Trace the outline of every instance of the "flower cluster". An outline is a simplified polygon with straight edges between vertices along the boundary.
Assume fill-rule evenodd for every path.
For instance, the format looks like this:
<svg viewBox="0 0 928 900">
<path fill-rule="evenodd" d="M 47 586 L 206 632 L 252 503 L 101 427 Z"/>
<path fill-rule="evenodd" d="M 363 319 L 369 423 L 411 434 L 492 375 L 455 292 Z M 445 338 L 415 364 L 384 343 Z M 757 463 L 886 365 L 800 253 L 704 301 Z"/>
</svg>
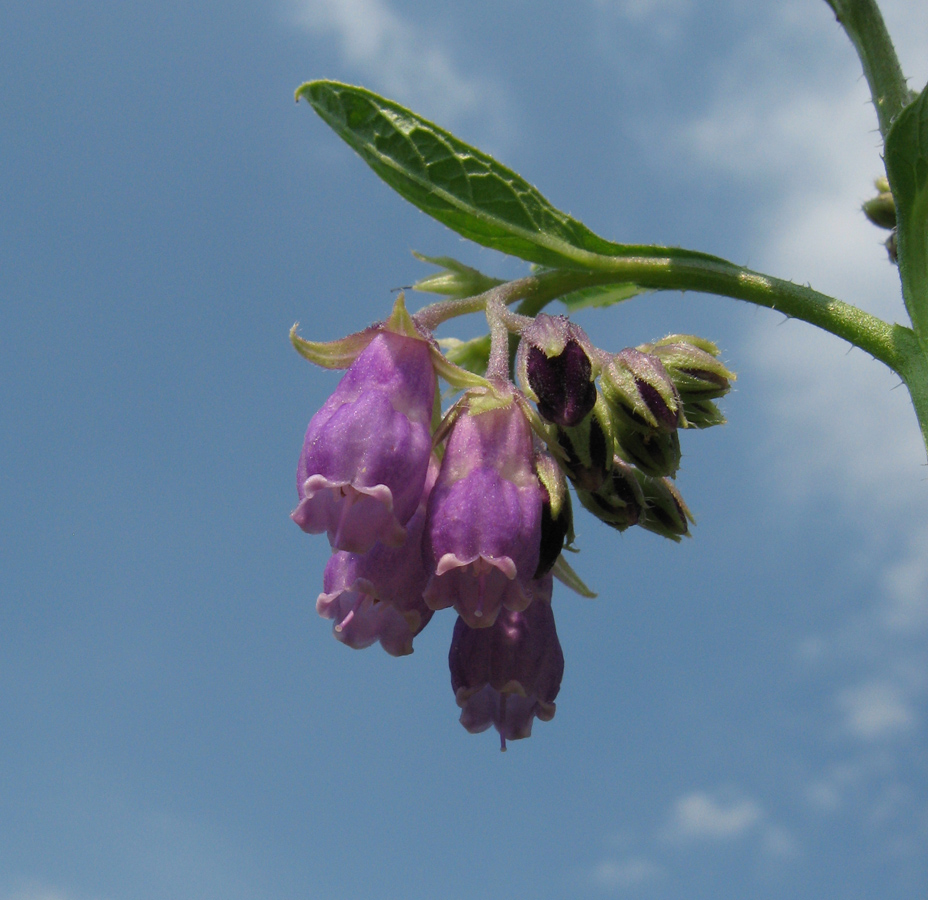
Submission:
<svg viewBox="0 0 928 900">
<path fill-rule="evenodd" d="M 414 640 L 437 611 L 451 607 L 458 615 L 448 661 L 462 725 L 473 733 L 495 726 L 503 742 L 529 736 L 534 719 L 552 719 L 564 665 L 551 605 L 553 576 L 582 592 L 586 589 L 561 556 L 573 539 L 569 481 L 583 506 L 609 525 L 620 530 L 635 524 L 677 540 L 688 531 L 689 512 L 671 482 L 680 461 L 679 428 L 704 427 L 723 421 L 714 401 L 727 390 L 732 376 L 718 360 L 715 346 L 695 338 L 677 336 L 612 355 L 594 347 L 583 330 L 563 316 L 516 317 L 498 303 L 485 306 L 495 340 L 481 374 L 455 366 L 433 340 L 427 315 L 408 316 L 401 296 L 388 320 L 333 344 L 312 344 L 294 336 L 296 348 L 319 365 L 348 369 L 332 395 L 309 423 L 297 469 L 298 504 L 291 517 L 306 533 L 326 533 L 334 552 L 325 570 L 316 611 L 334 622 L 334 637 L 351 648 L 365 648 L 377 642 L 394 657 L 412 653 Z M 438 376 L 463 393 L 443 417 L 438 402 Z M 508 333 L 520 334 L 515 364 L 519 387 L 509 380 Z"/>
</svg>

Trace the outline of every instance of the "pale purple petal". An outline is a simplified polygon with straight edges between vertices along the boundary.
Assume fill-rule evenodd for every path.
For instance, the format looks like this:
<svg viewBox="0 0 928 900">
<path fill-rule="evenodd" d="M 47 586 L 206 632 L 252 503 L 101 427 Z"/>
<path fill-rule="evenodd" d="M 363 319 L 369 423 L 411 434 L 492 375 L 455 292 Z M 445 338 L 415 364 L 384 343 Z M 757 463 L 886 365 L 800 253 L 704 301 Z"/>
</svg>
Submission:
<svg viewBox="0 0 928 900">
<path fill-rule="evenodd" d="M 542 491 L 534 471 L 531 429 L 517 404 L 512 404 L 477 414 L 465 412 L 456 420 L 448 441 L 440 474 L 429 501 L 424 548 L 427 563 L 432 574 L 426 590 L 426 601 L 434 610 L 452 606 L 473 627 L 490 627 L 502 607 L 521 610 L 532 600 L 527 586 L 538 566 L 541 537 Z"/>
<path fill-rule="evenodd" d="M 296 476 L 300 502 L 293 514 L 294 521 L 311 534 L 326 531 L 334 548 L 363 553 L 379 541 L 396 546 L 403 541 L 404 527 L 420 502 L 431 450 L 430 426 L 436 383 L 427 342 L 388 332 L 378 334 L 349 368 L 331 397 L 312 419 L 307 430 Z"/>
</svg>

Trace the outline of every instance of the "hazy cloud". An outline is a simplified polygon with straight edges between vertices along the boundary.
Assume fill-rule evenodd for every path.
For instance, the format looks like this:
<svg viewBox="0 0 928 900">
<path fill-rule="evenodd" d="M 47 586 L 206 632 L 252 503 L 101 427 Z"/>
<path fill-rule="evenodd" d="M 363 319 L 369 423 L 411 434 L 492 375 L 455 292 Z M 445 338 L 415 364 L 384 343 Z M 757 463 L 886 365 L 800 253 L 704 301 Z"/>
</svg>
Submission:
<svg viewBox="0 0 928 900">
<path fill-rule="evenodd" d="M 290 0 L 296 21 L 309 32 L 319 37 L 334 39 L 347 66 L 371 87 L 448 125 L 470 116 L 479 117 L 480 128 L 499 137 L 503 127 L 503 102 L 500 88 L 475 75 L 462 72 L 438 35 L 425 26 L 404 17 L 385 0 Z"/>
<path fill-rule="evenodd" d="M 679 798 L 674 806 L 666 831 L 667 838 L 676 839 L 732 840 L 747 834 L 760 822 L 764 814 L 762 808 L 752 799 L 745 797 L 730 797 L 704 792 L 695 792 Z"/>
<path fill-rule="evenodd" d="M 0 892 L 0 900 L 77 900 L 74 896 L 48 886 L 35 883 L 28 883 L 10 891 Z"/>
<path fill-rule="evenodd" d="M 925 552 L 928 547 L 928 526 L 910 532 L 902 554 L 884 570 L 882 584 L 885 596 L 882 618 L 883 624 L 889 631 L 909 636 L 923 634 L 928 627 L 928 559 Z"/>
<path fill-rule="evenodd" d="M 597 865 L 592 872 L 592 879 L 594 883 L 601 887 L 614 890 L 629 890 L 638 889 L 646 884 L 663 878 L 665 874 L 663 869 L 648 859 L 641 857 L 632 857 L 627 859 L 617 860 L 606 860 Z"/>
<path fill-rule="evenodd" d="M 878 739 L 894 735 L 901 731 L 907 731 L 915 724 L 916 716 L 908 700 L 896 686 L 886 683 L 872 682 L 841 692 L 838 702 L 844 714 L 846 727 L 853 735 L 868 740 Z"/>
</svg>

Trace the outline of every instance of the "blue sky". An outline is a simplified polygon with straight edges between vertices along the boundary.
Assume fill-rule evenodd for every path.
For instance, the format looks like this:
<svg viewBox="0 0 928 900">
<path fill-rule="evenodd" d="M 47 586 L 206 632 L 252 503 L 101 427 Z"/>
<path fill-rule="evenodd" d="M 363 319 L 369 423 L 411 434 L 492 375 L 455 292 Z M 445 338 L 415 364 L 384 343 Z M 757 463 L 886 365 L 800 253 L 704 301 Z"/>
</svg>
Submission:
<svg viewBox="0 0 928 900">
<path fill-rule="evenodd" d="M 492 735 L 470 736 L 460 727 L 445 663 L 453 616 L 437 615 L 407 659 L 345 649 L 313 610 L 329 548 L 293 526 L 294 472 L 305 424 L 337 382 L 296 357 L 286 338 L 295 319 L 305 336 L 331 340 L 384 316 L 397 289 L 428 271 L 409 254 L 453 255 L 494 274 L 518 276 L 523 266 L 467 244 L 396 197 L 294 97 L 300 82 L 322 76 L 363 84 L 408 104 L 499 157 L 608 239 L 686 245 L 817 287 L 892 320 L 903 316 L 896 277 L 874 228 L 856 211 L 879 173 L 879 136 L 853 51 L 823 1 L 745 4 L 727 0 L 580 0 L 573 4 L 335 0 L 74 4 L 36 0 L 0 9 L 0 335 L 0 504 L 0 900 L 443 898 L 922 898 L 928 888 L 928 479 L 914 417 L 896 377 L 842 342 L 770 312 L 702 295 L 652 295 L 578 320 L 611 351 L 682 330 L 715 339 L 740 379 L 725 404 L 727 427 L 685 436 L 679 487 L 698 518 L 693 539 L 676 546 L 647 533 L 618 535 L 579 515 L 577 568 L 601 595 L 588 601 L 556 587 L 554 606 L 567 666 L 556 717 L 501 755 Z M 883 7 L 913 87 L 928 81 L 928 15 L 921 0 L 894 0 Z"/>
</svg>

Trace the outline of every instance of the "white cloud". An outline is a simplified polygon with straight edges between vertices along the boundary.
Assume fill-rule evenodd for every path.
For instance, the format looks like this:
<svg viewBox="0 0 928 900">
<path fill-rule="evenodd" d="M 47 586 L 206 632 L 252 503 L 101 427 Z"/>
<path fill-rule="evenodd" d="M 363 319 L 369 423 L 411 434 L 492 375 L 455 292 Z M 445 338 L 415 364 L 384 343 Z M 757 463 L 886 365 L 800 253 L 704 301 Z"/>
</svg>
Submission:
<svg viewBox="0 0 928 900">
<path fill-rule="evenodd" d="M 872 682 L 841 692 L 838 701 L 845 717 L 845 726 L 853 735 L 866 740 L 874 740 L 896 735 L 900 732 L 909 730 L 916 723 L 916 716 L 908 699 L 902 691 L 894 685 L 887 683 Z"/>
<path fill-rule="evenodd" d="M 621 860 L 606 860 L 597 865 L 592 872 L 592 881 L 602 888 L 627 890 L 638 889 L 647 884 L 664 877 L 665 873 L 660 867 L 648 859 L 640 857 L 633 857 Z"/>
<path fill-rule="evenodd" d="M 768 825 L 763 832 L 761 845 L 764 853 L 770 857 L 780 859 L 790 859 L 798 857 L 801 853 L 798 843 L 789 830 L 779 825 Z"/>
<path fill-rule="evenodd" d="M 479 116 L 482 130 L 499 135 L 504 120 L 502 94 L 498 86 L 492 85 L 483 78 L 463 73 L 454 63 L 451 53 L 441 43 L 440 37 L 426 28 L 403 17 L 385 0 L 291 0 L 296 21 L 313 35 L 334 39 L 347 66 L 360 78 L 371 81 L 370 86 L 446 125 L 468 116 Z"/>
<path fill-rule="evenodd" d="M 0 900 L 74 900 L 73 896 L 52 887 L 36 883 L 29 883 L 7 892 L 0 893 Z"/>
<path fill-rule="evenodd" d="M 672 839 L 734 840 L 748 834 L 764 817 L 763 809 L 753 800 L 745 797 L 730 797 L 702 792 L 694 792 L 680 798 L 675 804 L 665 834 Z"/>
<path fill-rule="evenodd" d="M 882 583 L 885 599 L 882 611 L 883 624 L 889 631 L 910 636 L 924 634 L 928 625 L 928 531 L 927 525 L 910 533 L 903 554 L 883 571 Z"/>
<path fill-rule="evenodd" d="M 692 0 L 596 0 L 597 5 L 614 9 L 624 16 L 635 21 L 644 21 L 656 16 L 671 15 L 681 15 L 689 11 L 692 7 Z"/>
</svg>

